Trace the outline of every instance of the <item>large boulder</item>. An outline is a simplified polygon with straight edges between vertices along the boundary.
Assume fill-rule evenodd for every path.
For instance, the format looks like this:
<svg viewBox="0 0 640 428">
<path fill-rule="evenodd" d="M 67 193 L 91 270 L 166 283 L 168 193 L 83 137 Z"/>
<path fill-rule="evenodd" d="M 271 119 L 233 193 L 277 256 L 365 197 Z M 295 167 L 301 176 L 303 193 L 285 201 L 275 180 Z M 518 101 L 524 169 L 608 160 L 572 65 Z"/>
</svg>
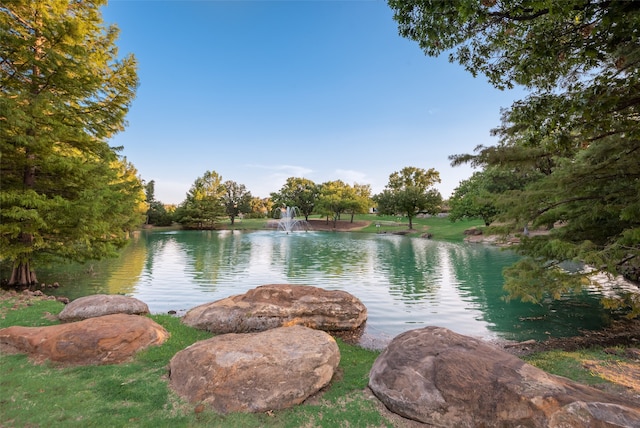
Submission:
<svg viewBox="0 0 640 428">
<path fill-rule="evenodd" d="M 640 427 L 640 409 L 637 403 L 622 402 L 616 397 L 558 376 L 551 375 L 524 362 L 518 358 L 482 341 L 457 334 L 444 328 L 428 327 L 399 334 L 378 358 L 371 369 L 369 386 L 375 395 L 393 412 L 410 419 L 440 427 L 514 426 L 539 427 Z"/>
<path fill-rule="evenodd" d="M 0 330 L 0 352 L 28 354 L 31 359 L 38 363 L 48 360 L 67 365 L 113 364 L 128 361 L 136 352 L 153 345 L 160 345 L 168 339 L 169 333 L 161 326 L 149 318 L 135 315 L 113 314 L 76 322 L 51 326 L 35 327 L 12 326 Z"/>
<path fill-rule="evenodd" d="M 337 290 L 326 290 L 311 286 L 282 284 L 260 286 L 245 293 L 198 306 L 188 311 L 182 319 L 183 323 L 198 329 L 208 330 L 216 334 L 257 332 L 284 326 L 300 325 L 325 331 L 333 331 L 354 330 L 363 324 L 367 317 L 367 310 L 363 303 L 348 292 Z"/>
<path fill-rule="evenodd" d="M 208 404 L 217 412 L 225 414 L 231 412 L 261 412 L 291 407 L 302 402 L 329 383 L 340 360 L 339 349 L 333 337 L 324 332 L 300 326 L 294 326 L 274 329 L 258 333 L 220 335 L 194 344 L 175 355 L 170 362 L 170 387 L 188 401 Z"/>
<path fill-rule="evenodd" d="M 67 304 L 59 314 L 58 317 L 60 321 L 65 322 L 78 321 L 90 318 L 113 314 L 145 315 L 149 313 L 149 308 L 145 303 L 135 298 L 121 295 L 115 295 L 97 294 L 78 298 Z"/>
</svg>

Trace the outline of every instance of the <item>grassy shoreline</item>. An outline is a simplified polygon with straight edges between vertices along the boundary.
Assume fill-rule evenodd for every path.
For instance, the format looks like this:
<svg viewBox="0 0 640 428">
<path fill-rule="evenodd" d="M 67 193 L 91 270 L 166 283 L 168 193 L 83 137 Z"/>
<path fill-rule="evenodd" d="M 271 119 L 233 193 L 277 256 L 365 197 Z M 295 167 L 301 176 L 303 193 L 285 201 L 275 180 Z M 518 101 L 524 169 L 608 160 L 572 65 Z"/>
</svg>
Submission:
<svg viewBox="0 0 640 428">
<path fill-rule="evenodd" d="M 465 236 L 463 232 L 468 229 L 474 227 L 479 228 L 485 226 L 481 219 L 464 220 L 452 222 L 446 217 L 421 217 L 412 219 L 413 229 L 408 229 L 408 221 L 407 217 L 387 216 L 380 216 L 373 214 L 359 214 L 354 216 L 354 223 L 366 223 L 365 227 L 350 227 L 351 223 L 350 216 L 345 215 L 343 219 L 337 221 L 338 227 L 334 229 L 330 219 L 327 227 L 321 230 L 353 232 L 358 233 L 384 233 L 399 234 L 411 237 L 421 237 L 427 233 L 431 235 L 430 239 L 452 242 L 462 242 Z M 273 219 L 261 218 L 263 219 L 249 219 L 237 220 L 232 226 L 228 218 L 215 223 L 215 230 L 241 230 L 246 231 L 272 229 Z M 167 230 L 181 228 L 178 226 L 152 228 L 146 230 Z M 314 215 L 309 217 L 309 220 L 319 220 L 326 221 L 325 217 Z"/>
<path fill-rule="evenodd" d="M 23 355 L 0 355 L 0 411 L 2 427 L 88 427 L 197 427 L 201 426 L 228 427 L 410 427 L 413 423 L 389 412 L 374 398 L 367 387 L 369 370 L 380 352 L 346 344 L 338 339 L 341 356 L 340 365 L 330 385 L 304 403 L 291 409 L 255 414 L 237 414 L 221 415 L 195 403 L 186 403 L 168 388 L 168 362 L 173 355 L 196 341 L 208 338 L 212 334 L 184 326 L 178 318 L 167 315 L 150 315 L 171 333 L 171 339 L 161 346 L 150 348 L 136 355 L 132 361 L 119 365 L 72 367 L 62 367 L 51 364 L 34 365 Z M 640 351 L 634 348 L 597 348 L 568 352 L 556 350 L 530 355 L 522 359 L 551 373 L 561 375 L 606 391 L 640 399 Z M 39 326 L 57 324 L 56 315 L 64 305 L 45 296 L 33 298 L 23 294 L 0 291 L 0 329 L 12 325 Z"/>
</svg>

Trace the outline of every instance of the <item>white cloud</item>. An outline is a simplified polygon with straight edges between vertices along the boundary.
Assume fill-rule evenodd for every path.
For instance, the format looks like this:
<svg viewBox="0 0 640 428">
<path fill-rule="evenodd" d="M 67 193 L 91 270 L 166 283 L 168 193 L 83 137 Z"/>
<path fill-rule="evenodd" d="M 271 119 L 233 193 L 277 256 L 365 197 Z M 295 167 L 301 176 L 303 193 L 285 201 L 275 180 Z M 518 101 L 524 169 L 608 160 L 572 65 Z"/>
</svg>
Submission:
<svg viewBox="0 0 640 428">
<path fill-rule="evenodd" d="M 336 169 L 333 174 L 336 178 L 332 179 L 334 180 L 339 179 L 351 185 L 355 183 L 362 184 L 368 184 L 367 174 L 363 172 L 359 171 L 352 170 Z"/>
<path fill-rule="evenodd" d="M 293 165 L 288 165 L 284 164 L 280 165 L 269 165 L 251 164 L 247 164 L 246 167 L 251 168 L 255 168 L 273 171 L 271 176 L 285 176 L 285 178 L 292 177 L 304 177 L 308 175 L 314 171 L 309 168 L 301 166 Z"/>
<path fill-rule="evenodd" d="M 313 173 L 312 169 L 302 166 L 282 164 L 278 165 L 248 164 L 244 166 L 249 169 L 257 169 L 262 171 L 257 174 L 251 174 L 251 179 L 247 179 L 245 184 L 254 196 L 263 197 L 268 197 L 270 193 L 279 191 L 289 177 L 303 177 L 308 178 Z"/>
</svg>

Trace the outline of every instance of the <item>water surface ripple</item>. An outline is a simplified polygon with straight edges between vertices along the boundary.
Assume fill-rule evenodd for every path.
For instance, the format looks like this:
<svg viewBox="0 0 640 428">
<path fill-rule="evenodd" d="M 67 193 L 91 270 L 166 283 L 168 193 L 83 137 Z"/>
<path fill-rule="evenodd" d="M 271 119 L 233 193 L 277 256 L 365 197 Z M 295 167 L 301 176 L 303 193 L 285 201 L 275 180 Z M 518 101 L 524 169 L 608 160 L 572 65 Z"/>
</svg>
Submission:
<svg viewBox="0 0 640 428">
<path fill-rule="evenodd" d="M 537 305 L 504 301 L 502 269 L 518 259 L 512 252 L 475 244 L 457 244 L 385 234 L 310 232 L 285 233 L 274 231 L 143 231 L 136 235 L 135 241 L 123 251 L 120 257 L 91 264 L 56 267 L 38 276 L 64 284 L 56 293 L 72 298 L 95 293 L 119 293 L 133 296 L 147 303 L 154 314 L 173 310 L 183 312 L 197 305 L 235 295 L 264 284 L 284 283 L 313 285 L 327 289 L 345 290 L 362 300 L 369 311 L 365 334 L 380 338 L 391 338 L 404 331 L 430 325 L 444 326 L 460 333 L 478 337 L 522 340 L 574 334 L 581 328 L 600 328 L 605 316 L 593 294 Z"/>
</svg>

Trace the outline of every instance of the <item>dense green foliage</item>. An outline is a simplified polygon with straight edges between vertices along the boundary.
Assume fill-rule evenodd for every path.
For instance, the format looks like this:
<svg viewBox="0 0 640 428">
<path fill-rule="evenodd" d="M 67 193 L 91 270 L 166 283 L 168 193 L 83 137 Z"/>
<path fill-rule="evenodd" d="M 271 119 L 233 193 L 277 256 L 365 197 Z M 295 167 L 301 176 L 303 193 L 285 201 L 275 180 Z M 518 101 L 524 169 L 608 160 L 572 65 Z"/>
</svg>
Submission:
<svg viewBox="0 0 640 428">
<path fill-rule="evenodd" d="M 229 218 L 232 226 L 235 222 L 235 218 L 246 213 L 251 212 L 251 203 L 252 197 L 251 193 L 247 190 L 245 185 L 237 183 L 234 181 L 228 180 L 223 183 L 224 192 L 221 198 L 226 213 Z"/>
<path fill-rule="evenodd" d="M 305 216 L 305 220 L 308 220 L 308 216 L 314 212 L 315 207 L 319 194 L 319 186 L 309 179 L 294 177 L 289 177 L 279 191 L 271 194 L 271 198 L 274 207 L 296 207 L 301 214 Z"/>
<path fill-rule="evenodd" d="M 373 204 L 370 185 L 354 183 L 350 190 L 350 193 L 348 194 L 349 202 L 346 212 L 350 215 L 350 222 L 353 222 L 355 215 L 368 213 Z"/>
<path fill-rule="evenodd" d="M 271 212 L 272 212 L 273 202 L 271 198 L 252 197 L 250 203 L 250 210 L 247 214 L 246 218 L 263 218 L 268 217 Z"/>
<path fill-rule="evenodd" d="M 206 171 L 203 176 L 197 178 L 187 194 L 185 199 L 176 209 L 171 218 L 188 228 L 203 229 L 214 228 L 216 223 L 224 216 L 228 217 L 233 226 L 237 217 L 252 213 L 254 209 L 258 210 L 255 217 L 262 217 L 263 201 L 252 197 L 251 193 L 247 190 L 245 185 L 229 180 L 222 182 L 222 178 L 216 171 Z"/>
<path fill-rule="evenodd" d="M 477 171 L 468 179 L 461 182 L 455 190 L 449 201 L 450 208 L 449 217 L 451 221 L 457 221 L 463 218 L 482 218 L 486 226 L 490 225 L 501 212 L 498 196 L 508 191 L 523 189 L 527 183 L 534 181 L 540 176 L 530 171 L 524 174 L 495 167 L 488 167 L 481 171 Z"/>
<path fill-rule="evenodd" d="M 308 220 L 310 215 L 315 214 L 331 217 L 335 223 L 344 212 L 350 214 L 352 223 L 355 215 L 367 213 L 371 206 L 371 193 L 370 186 L 356 183 L 352 186 L 340 180 L 326 182 L 319 185 L 308 179 L 293 177 L 289 177 L 279 192 L 270 194 L 276 210 L 282 207 L 296 207 L 301 214 Z"/>
<path fill-rule="evenodd" d="M 518 249 L 526 257 L 517 266 L 505 272 L 507 288 L 512 296 L 537 301 L 545 295 L 558 296 L 590 282 L 581 280 L 559 268 L 564 261 L 580 261 L 598 270 L 638 280 L 640 269 L 640 64 L 640 2 L 587 0 L 526 0 L 511 2 L 464 0 L 445 2 L 390 0 L 401 35 L 415 40 L 428 55 L 437 55 L 448 50 L 451 60 L 460 63 L 473 74 L 483 74 L 498 88 L 522 85 L 531 91 L 528 97 L 515 103 L 503 113 L 502 124 L 492 132 L 501 139 L 495 147 L 477 147 L 476 153 L 452 156 L 453 163 L 469 162 L 476 166 L 497 169 L 514 175 L 534 178 L 523 187 L 500 191 L 494 199 L 500 214 L 497 219 L 511 225 L 512 230 L 544 226 L 553 230 L 548 234 L 523 239 Z M 640 314 L 640 301 L 629 299 L 621 301 L 622 305 L 636 308 L 630 315 Z"/>
<path fill-rule="evenodd" d="M 356 183 L 352 186 L 340 180 L 336 180 L 323 183 L 319 186 L 319 193 L 314 212 L 321 215 L 332 218 L 334 226 L 343 213 L 350 213 L 352 222 L 355 214 L 363 214 L 367 212 L 371 204 L 370 189 L 369 185 L 360 185 Z"/>
<path fill-rule="evenodd" d="M 405 215 L 409 221 L 408 228 L 413 230 L 413 219 L 418 213 L 437 214 L 441 208 L 442 198 L 440 194 L 433 186 L 440 182 L 439 173 L 432 168 L 428 170 L 414 167 L 405 167 L 401 171 L 392 173 L 389 177 L 389 181 L 383 192 L 373 197 L 377 204 L 378 213 L 384 215 L 393 215 L 398 214 Z"/>
<path fill-rule="evenodd" d="M 148 207 L 146 214 L 146 224 L 157 226 L 169 226 L 172 224 L 173 218 L 170 212 L 169 213 L 162 202 L 155 199 L 155 181 L 152 180 L 144 184 L 146 203 Z"/>
<path fill-rule="evenodd" d="M 212 228 L 218 218 L 225 215 L 224 206 L 222 200 L 225 190 L 222 182 L 222 178 L 216 171 L 206 171 L 203 176 L 196 179 L 187 194 L 185 200 L 176 210 L 175 215 L 175 219 L 186 227 L 203 228 Z"/>
<path fill-rule="evenodd" d="M 17 0 L 0 4 L 0 145 L 2 184 L 0 191 L 1 214 L 0 229 L 0 259 L 14 264 L 10 284 L 26 285 L 37 281 L 33 267 L 50 259 L 88 260 L 110 255 L 127 241 L 129 230 L 143 222 L 144 196 L 141 183 L 134 168 L 107 144 L 107 140 L 124 127 L 125 117 L 137 86 L 136 63 L 132 56 L 119 58 L 115 43 L 118 28 L 103 26 L 100 8 L 105 1 L 81 2 L 62 0 L 35 1 Z"/>
</svg>

